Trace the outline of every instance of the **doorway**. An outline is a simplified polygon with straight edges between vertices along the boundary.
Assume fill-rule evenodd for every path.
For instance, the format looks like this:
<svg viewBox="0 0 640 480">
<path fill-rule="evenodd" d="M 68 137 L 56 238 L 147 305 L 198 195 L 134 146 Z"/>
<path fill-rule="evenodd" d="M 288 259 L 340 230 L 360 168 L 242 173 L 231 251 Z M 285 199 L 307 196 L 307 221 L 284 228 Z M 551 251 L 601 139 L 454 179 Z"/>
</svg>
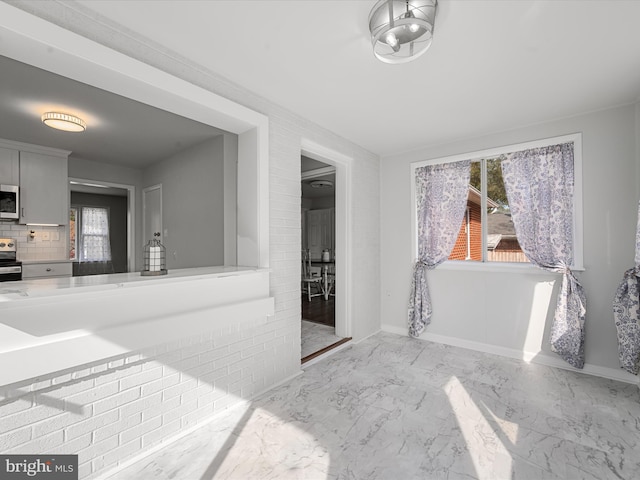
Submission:
<svg viewBox="0 0 640 480">
<path fill-rule="evenodd" d="M 82 193 L 97 195 L 119 197 L 124 199 L 123 213 L 125 217 L 123 220 L 123 228 L 118 232 L 122 238 L 118 239 L 124 244 L 124 251 L 123 268 L 118 270 L 124 272 L 133 272 L 136 270 L 135 261 L 135 199 L 136 195 L 135 186 L 126 184 L 115 183 L 92 179 L 86 179 L 69 177 L 69 195 L 72 199 L 74 194 Z M 72 232 L 70 232 L 70 250 L 74 249 L 73 243 L 76 239 Z"/>
<path fill-rule="evenodd" d="M 301 158 L 301 244 L 302 248 L 301 287 L 301 363 L 305 363 L 349 341 L 351 338 L 337 334 L 346 330 L 342 324 L 337 329 L 336 320 L 344 320 L 341 315 L 336 316 L 336 299 L 338 295 L 336 288 L 337 272 L 344 267 L 336 253 L 337 248 L 336 233 L 336 167 L 321 160 L 308 157 L 302 153 Z"/>
</svg>

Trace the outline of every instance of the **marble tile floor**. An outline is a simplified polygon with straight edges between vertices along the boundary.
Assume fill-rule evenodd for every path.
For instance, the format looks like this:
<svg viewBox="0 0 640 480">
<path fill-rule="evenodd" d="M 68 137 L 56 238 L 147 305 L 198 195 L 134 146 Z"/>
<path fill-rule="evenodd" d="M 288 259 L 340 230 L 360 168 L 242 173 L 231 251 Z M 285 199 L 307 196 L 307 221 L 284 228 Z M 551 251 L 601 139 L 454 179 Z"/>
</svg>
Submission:
<svg viewBox="0 0 640 480">
<path fill-rule="evenodd" d="M 255 399 L 251 404 L 230 409 L 194 433 L 141 460 L 109 478 L 114 479 L 240 480 L 267 479 L 341 480 L 474 479 L 594 479 L 640 479 L 640 398 L 638 386 L 381 332 L 308 367 L 303 374 Z"/>
<path fill-rule="evenodd" d="M 313 353 L 317 352 L 326 347 L 340 341 L 343 337 L 336 336 L 334 327 L 323 325 L 308 321 L 303 319 L 301 329 L 301 358 L 304 358 Z"/>
</svg>

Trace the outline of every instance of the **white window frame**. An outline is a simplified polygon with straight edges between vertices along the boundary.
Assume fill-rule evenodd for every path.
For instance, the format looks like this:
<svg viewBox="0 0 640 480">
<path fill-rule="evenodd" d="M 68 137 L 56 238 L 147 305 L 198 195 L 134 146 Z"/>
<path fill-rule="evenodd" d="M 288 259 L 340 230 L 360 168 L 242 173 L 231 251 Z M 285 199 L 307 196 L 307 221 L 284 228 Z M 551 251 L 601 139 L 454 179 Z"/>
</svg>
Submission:
<svg viewBox="0 0 640 480">
<path fill-rule="evenodd" d="M 571 134 L 543 139 L 454 155 L 410 163 L 412 210 L 411 224 L 412 234 L 412 250 L 415 261 L 418 257 L 418 238 L 416 192 L 416 170 L 427 165 L 443 164 L 467 160 L 475 161 L 494 158 L 514 152 L 564 143 L 573 142 L 574 146 L 574 187 L 573 210 L 573 242 L 574 262 L 570 269 L 580 271 L 584 270 L 583 255 L 583 209 L 582 180 L 582 133 Z M 446 260 L 439 268 L 454 270 L 463 270 L 501 272 L 525 272 L 538 273 L 543 271 L 530 263 L 471 261 Z M 483 249 L 486 248 L 486 236 L 483 232 Z M 482 199 L 486 198 L 484 193 Z"/>
</svg>

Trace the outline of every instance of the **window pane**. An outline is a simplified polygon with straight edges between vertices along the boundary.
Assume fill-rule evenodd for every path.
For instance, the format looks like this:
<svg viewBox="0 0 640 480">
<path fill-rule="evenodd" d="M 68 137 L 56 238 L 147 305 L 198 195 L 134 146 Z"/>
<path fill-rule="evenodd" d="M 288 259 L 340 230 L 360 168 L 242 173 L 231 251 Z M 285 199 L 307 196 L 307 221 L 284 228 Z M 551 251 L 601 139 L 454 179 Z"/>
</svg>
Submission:
<svg viewBox="0 0 640 480">
<path fill-rule="evenodd" d="M 486 233 L 486 261 L 493 262 L 528 262 L 517 241 L 515 230 L 511 217 L 502 175 L 501 158 L 494 158 L 481 161 L 475 161 L 471 163 L 471 172 L 467 207 L 457 240 L 448 260 L 483 261 L 482 248 L 482 221 L 487 222 Z M 486 200 L 487 210 L 483 219 L 482 210 L 482 174 L 483 162 L 486 173 Z"/>
<path fill-rule="evenodd" d="M 81 212 L 81 232 L 80 261 L 85 262 L 105 262 L 111 260 L 111 256 L 109 236 L 109 230 L 108 211 L 106 208 L 94 207 L 82 207 Z"/>
<path fill-rule="evenodd" d="M 83 235 L 108 235 L 109 231 L 108 222 L 108 212 L 106 208 L 92 207 L 82 207 L 82 231 Z"/>
<path fill-rule="evenodd" d="M 528 262 L 518 242 L 509 207 L 503 179 L 500 158 L 486 160 L 487 196 L 487 261 L 494 262 Z"/>
<path fill-rule="evenodd" d="M 482 261 L 481 197 L 481 161 L 473 161 L 471 165 L 469 192 L 467 200 L 467 207 L 456 243 L 448 260 Z"/>
</svg>

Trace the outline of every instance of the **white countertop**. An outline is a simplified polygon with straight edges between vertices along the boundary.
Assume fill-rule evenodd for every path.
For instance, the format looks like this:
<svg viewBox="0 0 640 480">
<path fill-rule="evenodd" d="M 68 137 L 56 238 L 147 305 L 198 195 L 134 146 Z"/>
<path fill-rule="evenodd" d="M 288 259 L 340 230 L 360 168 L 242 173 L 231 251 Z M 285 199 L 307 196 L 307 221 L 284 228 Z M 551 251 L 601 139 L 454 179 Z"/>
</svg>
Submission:
<svg viewBox="0 0 640 480">
<path fill-rule="evenodd" d="M 71 260 L 67 259 L 63 259 L 43 260 L 25 260 L 17 259 L 20 261 L 24 264 L 41 264 L 62 263 L 71 263 Z"/>
<path fill-rule="evenodd" d="M 8 365 L 12 368 L 0 368 L 0 386 L 31 379 L 172 341 L 226 327 L 237 329 L 240 323 L 254 327 L 274 315 L 275 301 L 270 295 L 268 268 L 218 266 L 173 270 L 162 276 L 142 276 L 138 273 L 129 273 L 78 277 L 34 279 L 0 283 L 0 365 Z"/>
<path fill-rule="evenodd" d="M 242 275 L 263 270 L 256 267 L 221 266 L 202 267 L 170 270 L 167 275 L 155 276 L 142 276 L 139 272 L 72 277 L 31 279 L 19 281 L 0 283 L 0 309 L 3 302 L 64 295 L 97 291 L 104 291 L 119 288 L 126 288 L 175 282 L 181 282 L 208 277 L 218 277 Z"/>
</svg>

